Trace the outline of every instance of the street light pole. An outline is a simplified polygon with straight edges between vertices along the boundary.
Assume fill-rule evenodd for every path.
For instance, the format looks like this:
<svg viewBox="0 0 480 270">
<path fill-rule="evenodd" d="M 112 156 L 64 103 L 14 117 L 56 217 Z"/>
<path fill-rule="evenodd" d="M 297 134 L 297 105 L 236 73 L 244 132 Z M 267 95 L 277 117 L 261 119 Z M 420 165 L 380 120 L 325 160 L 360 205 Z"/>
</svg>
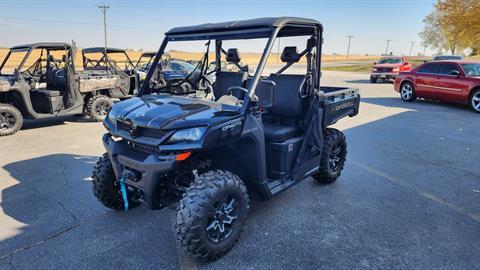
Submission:
<svg viewBox="0 0 480 270">
<path fill-rule="evenodd" d="M 411 53 L 414 45 L 414 41 L 411 41 L 411 47 L 409 52 L 409 56 L 411 56 Z"/>
<path fill-rule="evenodd" d="M 386 40 L 387 44 L 386 42 L 386 46 L 385 55 L 389 54 L 388 53 L 388 51 L 389 43 L 393 40 Z"/>
<path fill-rule="evenodd" d="M 106 13 L 109 8 L 111 8 L 107 5 L 103 4 L 98 6 L 103 14 L 104 24 L 104 54 L 105 66 L 108 74 L 107 61 L 107 34 Z"/>
<path fill-rule="evenodd" d="M 348 60 L 349 56 L 350 49 L 351 39 L 355 36 L 351 35 L 349 35 L 345 37 L 348 38 L 348 44 L 347 53 L 346 60 Z"/>
</svg>

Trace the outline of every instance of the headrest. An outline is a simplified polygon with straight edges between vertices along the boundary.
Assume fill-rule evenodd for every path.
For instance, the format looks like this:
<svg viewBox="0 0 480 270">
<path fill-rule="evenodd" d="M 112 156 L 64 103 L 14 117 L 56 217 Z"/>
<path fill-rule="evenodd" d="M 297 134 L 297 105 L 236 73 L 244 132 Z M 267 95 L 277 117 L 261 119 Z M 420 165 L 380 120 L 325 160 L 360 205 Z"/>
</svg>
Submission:
<svg viewBox="0 0 480 270">
<path fill-rule="evenodd" d="M 228 49 L 226 57 L 226 61 L 230 63 L 238 64 L 240 61 L 241 60 L 240 55 L 238 49 L 234 48 L 229 48 L 231 49 Z"/>
<path fill-rule="evenodd" d="M 282 53 L 281 58 L 282 61 L 288 63 L 295 63 L 299 61 L 301 57 L 297 50 L 297 48 L 296 46 L 293 46 L 289 47 L 285 47 Z"/>
</svg>

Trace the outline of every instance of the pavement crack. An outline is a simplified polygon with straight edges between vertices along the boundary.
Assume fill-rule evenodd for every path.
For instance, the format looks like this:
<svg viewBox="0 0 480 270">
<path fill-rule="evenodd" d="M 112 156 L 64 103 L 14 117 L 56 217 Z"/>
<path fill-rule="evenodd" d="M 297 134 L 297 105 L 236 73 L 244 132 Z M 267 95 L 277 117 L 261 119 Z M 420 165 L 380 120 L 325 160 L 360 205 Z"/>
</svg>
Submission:
<svg viewBox="0 0 480 270">
<path fill-rule="evenodd" d="M 59 199 L 57 202 L 61 207 L 65 213 L 67 213 L 70 217 L 74 219 L 76 223 L 79 223 L 80 222 L 77 217 L 73 214 L 73 212 L 68 209 L 67 208 Z"/>
<path fill-rule="evenodd" d="M 32 248 L 43 244 L 49 241 L 58 237 L 63 234 L 68 232 L 80 226 L 82 224 L 80 223 L 76 223 L 47 237 L 41 240 L 26 246 L 22 247 L 4 255 L 0 257 L 0 261 L 3 260 L 7 259 L 12 256 L 18 253 L 28 250 Z"/>
<path fill-rule="evenodd" d="M 69 182 L 68 178 L 66 174 L 66 168 L 62 163 L 58 163 L 59 167 L 60 166 L 62 177 L 63 175 L 64 184 L 58 188 L 58 190 L 62 188 L 64 186 L 69 184 Z"/>
</svg>

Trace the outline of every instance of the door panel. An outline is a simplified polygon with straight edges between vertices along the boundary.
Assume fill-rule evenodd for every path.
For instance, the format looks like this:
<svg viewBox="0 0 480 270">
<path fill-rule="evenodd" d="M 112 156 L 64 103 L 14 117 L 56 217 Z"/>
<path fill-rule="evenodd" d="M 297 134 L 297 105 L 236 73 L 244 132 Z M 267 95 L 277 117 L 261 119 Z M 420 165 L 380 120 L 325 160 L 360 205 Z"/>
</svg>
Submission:
<svg viewBox="0 0 480 270">
<path fill-rule="evenodd" d="M 415 75 L 416 87 L 416 92 L 417 96 L 421 97 L 430 98 L 436 98 L 436 91 L 435 86 L 437 82 L 438 72 L 439 65 L 434 63 L 427 63 L 421 68 L 417 71 Z"/>
<path fill-rule="evenodd" d="M 465 101 L 465 93 L 469 90 L 468 84 L 463 76 L 452 75 L 452 71 L 457 71 L 461 75 L 461 70 L 456 64 L 452 63 L 442 63 L 439 70 L 439 79 L 436 85 L 437 89 L 437 98 L 441 100 L 450 101 L 461 102 Z"/>
</svg>

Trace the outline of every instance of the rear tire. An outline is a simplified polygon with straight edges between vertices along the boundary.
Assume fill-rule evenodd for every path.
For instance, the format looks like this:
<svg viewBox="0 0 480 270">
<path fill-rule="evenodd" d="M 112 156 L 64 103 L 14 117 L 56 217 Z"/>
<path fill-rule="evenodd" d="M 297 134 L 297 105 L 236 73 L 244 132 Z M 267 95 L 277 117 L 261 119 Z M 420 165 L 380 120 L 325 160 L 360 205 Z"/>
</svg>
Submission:
<svg viewBox="0 0 480 270">
<path fill-rule="evenodd" d="M 317 182 L 322 183 L 331 183 L 335 181 L 340 175 L 343 168 L 346 160 L 347 150 L 347 146 L 346 139 L 343 133 L 336 129 L 330 128 L 325 131 L 325 140 L 319 168 L 319 170 L 313 177 Z"/>
<path fill-rule="evenodd" d="M 101 95 L 95 95 L 88 99 L 85 110 L 86 111 L 86 115 L 91 119 L 95 121 L 103 121 L 106 116 L 111 108 L 113 104 L 113 103 L 112 99 L 107 96 Z"/>
<path fill-rule="evenodd" d="M 480 89 L 475 89 L 477 90 L 472 91 L 472 93 L 470 96 L 469 103 L 474 112 L 480 113 Z"/>
<path fill-rule="evenodd" d="M 175 227 L 177 236 L 177 240 L 186 252 L 199 259 L 205 261 L 209 261 L 214 260 L 226 254 L 234 245 L 238 240 L 245 224 L 249 209 L 249 199 L 246 187 L 240 178 L 234 174 L 227 171 L 216 170 L 207 172 L 199 176 L 191 185 L 187 190 L 179 203 Z"/>
<path fill-rule="evenodd" d="M 4 104 L 0 103 L 0 136 L 6 136 L 15 134 L 19 130 L 20 130 L 23 124 L 23 116 L 21 112 L 15 107 L 9 104 Z"/>
<path fill-rule="evenodd" d="M 370 76 L 370 83 L 376 83 L 377 82 L 377 78 L 372 76 Z"/>
<path fill-rule="evenodd" d="M 411 102 L 415 101 L 417 97 L 416 96 L 414 86 L 409 82 L 405 82 L 401 84 L 400 89 L 400 96 L 402 100 L 407 102 Z"/>
<path fill-rule="evenodd" d="M 120 210 L 125 209 L 123 199 L 121 194 L 119 185 L 117 183 L 110 159 L 107 153 L 104 153 L 103 156 L 98 159 L 95 165 L 92 178 L 93 187 L 93 191 L 96 198 L 106 207 L 111 209 Z M 135 201 L 129 201 L 129 207 L 132 208 L 138 205 L 139 203 Z"/>
</svg>

